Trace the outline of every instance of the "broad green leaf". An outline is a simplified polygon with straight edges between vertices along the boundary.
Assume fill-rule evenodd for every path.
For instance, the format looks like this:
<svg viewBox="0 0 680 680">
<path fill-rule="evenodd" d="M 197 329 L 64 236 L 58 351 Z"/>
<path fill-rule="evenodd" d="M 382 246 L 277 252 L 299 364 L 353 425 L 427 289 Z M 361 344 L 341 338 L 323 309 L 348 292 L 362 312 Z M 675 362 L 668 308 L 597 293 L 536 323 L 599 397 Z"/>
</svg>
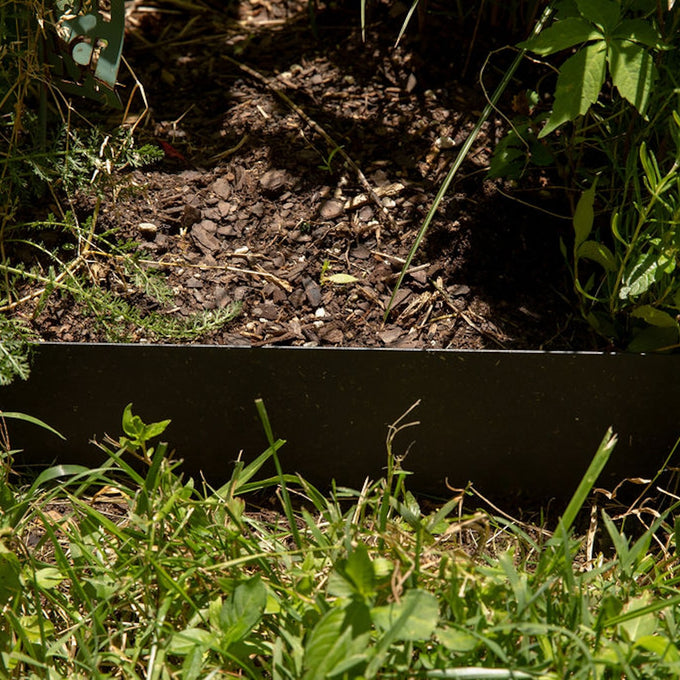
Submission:
<svg viewBox="0 0 680 680">
<path fill-rule="evenodd" d="M 555 4 L 556 15 L 558 19 L 568 18 L 573 17 L 578 17 L 579 15 L 578 9 L 575 0 L 559 0 Z"/>
<path fill-rule="evenodd" d="M 548 145 L 537 140 L 534 139 L 530 141 L 530 157 L 533 164 L 540 167 L 548 166 L 554 162 L 555 158 Z"/>
<path fill-rule="evenodd" d="M 92 577 L 83 578 L 84 583 L 88 584 L 94 594 L 94 597 L 101 600 L 108 600 L 121 586 L 120 582 L 107 576 L 104 576 L 96 578 Z"/>
<path fill-rule="evenodd" d="M 143 433 L 145 441 L 147 441 L 162 434 L 170 423 L 172 421 L 169 419 L 149 424 L 144 427 Z"/>
<path fill-rule="evenodd" d="M 47 643 L 53 637 L 54 629 L 54 625 L 43 616 L 35 614 L 23 616 L 19 619 L 21 627 L 22 633 L 31 643 L 38 644 Z"/>
<path fill-rule="evenodd" d="M 223 605 L 223 600 L 221 596 L 218 595 L 208 603 L 208 622 L 210 627 L 216 629 L 221 629 L 220 617 Z"/>
<path fill-rule="evenodd" d="M 635 642 L 640 638 L 652 635 L 655 633 L 658 627 L 658 621 L 656 617 L 653 613 L 646 613 L 639 616 L 619 624 L 620 628 L 624 631 L 630 641 Z M 647 593 L 641 596 L 631 599 L 624 608 L 624 612 L 632 612 L 643 608 L 649 605 L 651 598 Z"/>
<path fill-rule="evenodd" d="M 641 319 L 653 326 L 665 328 L 678 328 L 678 323 L 676 319 L 665 311 L 658 309 L 650 305 L 644 305 L 635 309 L 631 314 L 632 317 Z"/>
<path fill-rule="evenodd" d="M 9 551 L 0 543 L 0 607 L 3 607 L 8 603 L 21 591 L 20 571 L 21 571 L 19 560 L 15 554 Z"/>
<path fill-rule="evenodd" d="M 575 0 L 581 14 L 584 18 L 598 25 L 606 33 L 610 33 L 615 29 L 621 18 L 620 4 L 614 0 Z"/>
<path fill-rule="evenodd" d="M 659 274 L 658 261 L 654 252 L 641 255 L 624 279 L 624 284 L 619 291 L 619 299 L 625 300 L 645 293 L 656 280 Z"/>
<path fill-rule="evenodd" d="M 383 557 L 378 557 L 373 560 L 374 571 L 376 579 L 384 578 L 390 575 L 394 570 L 394 563 L 391 561 Z"/>
<path fill-rule="evenodd" d="M 602 33 L 596 30 L 591 23 L 579 18 L 567 18 L 556 22 L 533 38 L 518 44 L 518 47 L 526 49 L 541 56 L 547 56 L 563 50 L 592 40 L 603 39 Z"/>
<path fill-rule="evenodd" d="M 132 411 L 132 403 L 128 403 L 125 407 L 122 418 L 122 426 L 124 433 L 130 437 L 136 437 L 140 432 L 143 425 L 141 419 L 137 416 L 133 416 Z"/>
<path fill-rule="evenodd" d="M 259 577 L 254 577 L 245 583 L 239 584 L 230 598 L 223 604 L 220 614 L 220 625 L 223 635 L 223 644 L 228 645 L 244 638 L 252 631 L 262 618 L 267 601 L 267 589 Z"/>
<path fill-rule="evenodd" d="M 206 649 L 214 645 L 216 641 L 213 633 L 199 628 L 188 628 L 177 633 L 173 634 L 169 641 L 168 650 L 171 654 L 184 655 L 191 653 L 197 646 Z"/>
<path fill-rule="evenodd" d="M 657 76 L 657 72 L 652 56 L 646 49 L 631 41 L 611 41 L 609 53 L 609 66 L 612 77 L 612 81 L 622 97 L 635 107 L 639 113 L 644 115 L 649 100 L 649 96 L 654 82 Z"/>
<path fill-rule="evenodd" d="M 578 258 L 588 259 L 601 265 L 606 271 L 611 272 L 616 271 L 616 260 L 614 256 L 607 246 L 595 241 L 590 240 L 584 242 L 579 246 L 577 254 Z"/>
<path fill-rule="evenodd" d="M 582 244 L 585 241 L 591 232 L 594 220 L 594 203 L 596 184 L 594 181 L 590 188 L 583 192 L 578 202 L 574 214 L 573 223 L 575 235 L 574 246 L 575 253 Z"/>
<path fill-rule="evenodd" d="M 640 19 L 629 19 L 621 22 L 612 36 L 612 40 L 627 40 L 642 44 L 650 48 L 660 48 L 662 45 L 662 39 L 655 28 L 650 22 Z"/>
<path fill-rule="evenodd" d="M 476 637 L 464 630 L 460 630 L 451 628 L 444 627 L 436 629 L 436 638 L 450 651 L 461 653 L 465 653 L 473 651 L 480 643 Z"/>
<path fill-rule="evenodd" d="M 59 570 L 55 567 L 46 567 L 35 571 L 34 577 L 38 587 L 44 590 L 52 589 L 58 586 L 65 578 Z"/>
<path fill-rule="evenodd" d="M 203 671 L 205 650 L 199 645 L 194 645 L 187 654 L 183 664 L 181 676 L 182 680 L 196 680 L 204 675 L 204 669 Z"/>
<path fill-rule="evenodd" d="M 508 138 L 507 136 L 500 141 L 493 153 L 488 173 L 490 178 L 498 178 L 519 179 L 526 165 L 527 155 L 527 150 L 514 145 L 511 143 L 504 143 Z"/>
<path fill-rule="evenodd" d="M 355 277 L 349 274 L 341 273 L 337 273 L 323 278 L 323 283 L 328 282 L 338 284 L 348 284 L 356 282 L 360 280 Z"/>
<path fill-rule="evenodd" d="M 319 620 L 310 634 L 305 647 L 304 665 L 307 671 L 304 676 L 304 680 L 323 680 L 346 671 L 350 668 L 366 660 L 365 651 L 367 647 L 369 633 L 361 628 L 352 625 L 353 618 L 345 608 L 334 608 L 329 611 Z"/>
<path fill-rule="evenodd" d="M 641 635 L 635 642 L 636 646 L 641 647 L 657 655 L 665 662 L 675 664 L 680 664 L 680 653 L 674 643 L 666 637 L 659 635 Z"/>
<path fill-rule="evenodd" d="M 365 596 L 371 595 L 375 584 L 375 575 L 373 563 L 368 554 L 368 550 L 363 543 L 359 543 L 348 557 L 345 566 L 345 572 L 347 576 L 351 578 L 358 592 Z"/>
<path fill-rule="evenodd" d="M 372 595 L 375 585 L 375 570 L 365 545 L 360 542 L 347 558 L 336 563 L 336 567 L 329 577 L 328 588 L 329 594 L 339 597 L 351 597 L 357 595 L 363 599 Z"/>
<path fill-rule="evenodd" d="M 132 403 L 129 403 L 124 410 L 122 418 L 122 427 L 125 434 L 137 443 L 141 443 L 159 435 L 165 430 L 171 421 L 167 420 L 161 421 L 147 425 L 142 421 L 141 417 L 132 414 Z"/>
<path fill-rule="evenodd" d="M 371 613 L 372 619 L 376 626 L 384 631 L 389 631 L 393 640 L 402 640 L 423 641 L 428 640 L 436 628 L 439 617 L 439 610 L 437 598 L 432 594 L 423 590 L 418 589 L 408 591 L 400 602 L 374 608 Z"/>
<path fill-rule="evenodd" d="M 586 320 L 596 331 L 596 332 L 605 337 L 612 338 L 617 337 L 617 329 L 608 313 L 600 312 L 591 312 L 586 315 Z"/>
<path fill-rule="evenodd" d="M 677 345 L 680 338 L 676 328 L 650 326 L 637 333 L 627 347 L 627 351 L 632 352 L 652 352 Z"/>
<path fill-rule="evenodd" d="M 564 123 L 575 119 L 580 115 L 584 115 L 597 100 L 605 78 L 606 52 L 605 45 L 602 41 L 587 45 L 564 62 L 558 78 L 552 114 L 538 137 L 544 137 Z"/>
</svg>

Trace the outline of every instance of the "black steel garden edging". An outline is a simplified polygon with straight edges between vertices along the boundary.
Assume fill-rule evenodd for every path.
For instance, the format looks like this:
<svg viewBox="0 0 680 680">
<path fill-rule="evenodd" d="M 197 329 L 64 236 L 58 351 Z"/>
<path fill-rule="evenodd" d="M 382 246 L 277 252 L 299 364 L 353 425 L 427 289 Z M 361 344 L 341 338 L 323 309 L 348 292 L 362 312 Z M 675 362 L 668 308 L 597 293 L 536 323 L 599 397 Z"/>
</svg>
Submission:
<svg viewBox="0 0 680 680">
<path fill-rule="evenodd" d="M 338 484 L 360 486 L 367 475 L 374 479 L 384 473 L 388 426 L 420 399 L 409 419 L 421 422 L 397 434 L 394 453 L 409 452 L 403 466 L 412 472 L 409 489 L 447 496 L 445 481 L 457 488 L 471 480 L 480 491 L 499 497 L 522 495 L 541 501 L 568 498 L 578 484 L 607 428 L 612 425 L 620 440 L 598 484 L 612 486 L 623 477 L 652 475 L 662 464 L 680 434 L 680 357 L 657 355 L 480 351 L 130 345 L 45 343 L 36 347 L 30 379 L 0 388 L 0 409 L 25 413 L 41 419 L 64 434 L 66 442 L 25 422 L 11 421 L 11 446 L 24 449 L 23 461 L 39 464 L 55 462 L 97 464 L 103 457 L 89 441 L 106 433 L 118 438 L 122 411 L 129 401 L 145 422 L 172 418 L 165 435 L 190 474 L 202 473 L 215 484 L 227 479 L 240 452 L 250 460 L 268 446 L 253 402 L 263 398 L 276 436 L 288 441 L 280 452 L 283 468 L 324 487 L 334 478 Z"/>
</svg>

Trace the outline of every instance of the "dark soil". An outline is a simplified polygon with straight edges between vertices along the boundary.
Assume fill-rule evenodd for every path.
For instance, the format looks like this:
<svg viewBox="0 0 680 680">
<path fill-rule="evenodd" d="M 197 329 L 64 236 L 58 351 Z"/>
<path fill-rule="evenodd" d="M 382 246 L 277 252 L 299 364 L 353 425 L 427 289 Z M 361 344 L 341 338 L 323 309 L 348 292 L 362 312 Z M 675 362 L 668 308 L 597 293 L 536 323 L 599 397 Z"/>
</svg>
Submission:
<svg viewBox="0 0 680 680">
<path fill-rule="evenodd" d="M 318 7 L 316 33 L 311 29 L 306 3 L 295 0 L 243 0 L 224 11 L 197 1 L 200 12 L 185 10 L 180 2 L 130 3 L 125 56 L 145 90 L 151 111 L 138 127 L 139 141 L 159 144 L 166 158 L 153 167 L 120 174 L 101 206 L 97 227 L 136 241 L 144 265 L 164 272 L 176 295 L 168 314 L 183 315 L 240 301 L 243 310 L 232 323 L 197 340 L 206 343 L 452 348 L 592 349 L 594 341 L 575 318 L 569 278 L 559 248 L 559 237 L 568 238 L 570 224 L 526 205 L 527 201 L 566 215 L 560 194 L 540 191 L 550 178 L 534 178 L 533 190 L 519 194 L 498 181 L 485 179 L 491 151 L 503 130 L 501 118 L 490 121 L 451 188 L 407 274 L 387 324 L 382 317 L 404 260 L 460 145 L 474 125 L 485 102 L 477 83 L 481 65 L 495 41 L 480 34 L 472 45 L 469 28 L 432 20 L 419 38 L 413 30 L 397 49 L 392 46 L 404 16 L 381 4 L 374 8 L 365 43 L 361 40 L 358 9 Z M 100 341 L 107 337 L 68 296 L 52 299 L 33 324 L 45 340 Z M 488 70 L 485 83 L 490 90 L 509 57 L 501 52 Z M 112 264 L 103 259 L 94 273 L 99 281 L 110 281 Z M 320 128 L 356 163 L 353 168 L 320 133 Z M 135 84 L 129 74 L 121 73 L 124 101 Z M 335 274 L 349 274 L 357 280 L 342 284 L 324 280 Z M 133 329 L 129 338 L 136 342 L 154 340 Z M 494 38 L 502 45 L 514 38 L 501 32 Z M 83 209 L 91 209 L 92 199 L 83 199 Z M 469 56 L 467 76 L 460 75 Z"/>
</svg>

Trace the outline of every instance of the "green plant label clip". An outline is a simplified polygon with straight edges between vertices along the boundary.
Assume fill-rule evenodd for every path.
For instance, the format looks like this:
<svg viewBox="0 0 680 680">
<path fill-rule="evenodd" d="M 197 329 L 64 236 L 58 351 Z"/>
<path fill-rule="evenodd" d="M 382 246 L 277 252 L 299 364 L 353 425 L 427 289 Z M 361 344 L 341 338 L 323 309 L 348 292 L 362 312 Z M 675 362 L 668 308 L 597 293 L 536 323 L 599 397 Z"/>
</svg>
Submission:
<svg viewBox="0 0 680 680">
<path fill-rule="evenodd" d="M 56 30 L 48 39 L 46 45 L 46 58 L 51 67 L 55 85 L 63 92 L 87 97 L 120 109 L 121 102 L 115 88 L 122 53 L 125 25 L 125 11 L 124 0 L 111 0 L 109 20 L 99 10 L 99 0 L 55 0 Z"/>
</svg>

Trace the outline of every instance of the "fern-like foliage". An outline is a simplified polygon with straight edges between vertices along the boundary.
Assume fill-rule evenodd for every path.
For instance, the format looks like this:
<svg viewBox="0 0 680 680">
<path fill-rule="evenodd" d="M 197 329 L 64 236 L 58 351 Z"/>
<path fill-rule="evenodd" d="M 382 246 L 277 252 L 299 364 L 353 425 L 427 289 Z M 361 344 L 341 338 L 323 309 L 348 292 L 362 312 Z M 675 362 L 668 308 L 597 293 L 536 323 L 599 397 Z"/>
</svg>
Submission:
<svg viewBox="0 0 680 680">
<path fill-rule="evenodd" d="M 0 316 L 0 386 L 9 384 L 16 378 L 26 380 L 30 372 L 29 358 L 31 342 L 36 340 L 34 333 L 20 322 L 16 320 L 10 320 Z"/>
</svg>

